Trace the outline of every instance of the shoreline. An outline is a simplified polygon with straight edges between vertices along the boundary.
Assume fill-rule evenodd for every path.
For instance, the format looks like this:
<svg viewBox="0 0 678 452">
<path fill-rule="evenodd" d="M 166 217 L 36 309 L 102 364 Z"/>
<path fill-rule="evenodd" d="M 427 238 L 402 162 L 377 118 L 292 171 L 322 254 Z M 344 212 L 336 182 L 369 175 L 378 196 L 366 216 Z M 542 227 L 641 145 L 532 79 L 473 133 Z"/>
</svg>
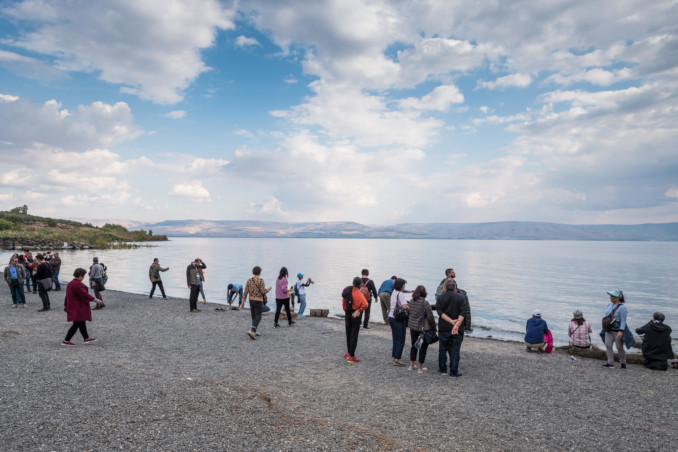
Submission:
<svg viewBox="0 0 678 452">
<path fill-rule="evenodd" d="M 264 314 L 260 330 L 263 336 L 255 341 L 246 337 L 250 316 L 248 311 L 214 311 L 218 304 L 199 305 L 200 313 L 189 314 L 187 299 L 148 300 L 146 296 L 108 290 L 103 293 L 107 307 L 94 313 L 87 330 L 99 341 L 85 346 L 78 332 L 75 348 L 59 346 L 69 325 L 62 310 L 64 292 L 50 292 L 53 310 L 38 314 L 39 297 L 29 293 L 27 309 L 12 309 L 6 284 L 0 291 L 0 351 L 5 365 L 0 369 L 1 439 L 7 450 L 149 450 L 229 450 L 233 449 L 290 450 L 471 450 L 574 449 L 638 449 L 671 450 L 678 437 L 672 415 L 678 371 L 656 372 L 631 363 L 627 370 L 601 368 L 600 361 L 582 358 L 573 361 L 566 353 L 541 354 L 525 352 L 522 344 L 481 338 L 465 338 L 461 350 L 461 378 L 455 379 L 435 373 L 438 347 L 431 345 L 425 364 L 429 371 L 421 375 L 390 364 L 391 336 L 387 325 L 360 331 L 357 352 L 363 362 L 349 365 L 342 357 L 345 352 L 345 331 L 339 319 L 305 317 L 292 327 L 273 328 L 273 313 Z M 603 434 L 619 424 L 608 415 L 611 398 L 627 417 L 615 436 Z M 443 426 L 436 420 L 441 416 L 450 421 Z M 408 360 L 409 338 L 402 359 Z"/>
</svg>

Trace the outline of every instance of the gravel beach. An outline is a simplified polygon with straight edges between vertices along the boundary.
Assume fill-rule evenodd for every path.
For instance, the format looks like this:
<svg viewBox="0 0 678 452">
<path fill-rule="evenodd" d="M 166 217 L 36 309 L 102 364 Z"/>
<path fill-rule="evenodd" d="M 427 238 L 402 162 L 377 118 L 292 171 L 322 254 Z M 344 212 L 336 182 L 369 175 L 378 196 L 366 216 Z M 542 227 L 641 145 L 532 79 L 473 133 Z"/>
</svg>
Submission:
<svg viewBox="0 0 678 452">
<path fill-rule="evenodd" d="M 627 370 L 601 368 L 601 361 L 580 358 L 573 360 L 565 353 L 544 354 L 526 353 L 522 344 L 467 338 L 463 342 L 460 369 L 464 375 L 455 379 L 436 373 L 438 345 L 430 346 L 427 362 L 429 372 L 421 374 L 390 365 L 391 335 L 387 325 L 360 332 L 357 354 L 363 362 L 351 365 L 343 359 L 346 346 L 342 319 L 302 318 L 292 327 L 273 328 L 273 313 L 265 313 L 256 342 L 245 335 L 250 325 L 250 311 L 215 311 L 216 305 L 199 303 L 200 313 L 189 313 L 187 299 L 148 300 L 146 296 L 108 290 L 103 293 L 107 307 L 95 312 L 87 330 L 99 341 L 85 346 L 78 332 L 74 339 L 76 347 L 60 346 L 69 325 L 62 309 L 64 292 L 51 292 L 52 311 L 39 313 L 40 297 L 27 293 L 28 308 L 13 309 L 7 285 L 0 283 L 0 443 L 5 451 L 128 450 L 557 450 L 675 450 L 678 439 L 678 371 L 656 372 L 631 364 Z M 409 334 L 402 360 L 409 360 Z"/>
</svg>

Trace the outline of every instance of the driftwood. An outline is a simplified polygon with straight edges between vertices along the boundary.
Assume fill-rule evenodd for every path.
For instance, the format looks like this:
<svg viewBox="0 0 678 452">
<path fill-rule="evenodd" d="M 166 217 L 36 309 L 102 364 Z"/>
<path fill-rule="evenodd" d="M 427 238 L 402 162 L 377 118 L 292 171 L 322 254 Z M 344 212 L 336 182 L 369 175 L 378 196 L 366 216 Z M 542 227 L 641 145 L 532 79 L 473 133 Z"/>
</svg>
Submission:
<svg viewBox="0 0 678 452">
<path fill-rule="evenodd" d="M 329 311 L 328 309 L 311 309 L 310 312 L 310 316 L 313 317 L 328 317 Z"/>
<path fill-rule="evenodd" d="M 606 360 L 606 351 L 595 347 L 588 349 L 584 349 L 567 345 L 569 346 L 565 346 L 557 347 L 556 350 L 571 355 L 600 360 Z M 628 364 L 644 364 L 644 359 L 642 354 L 630 353 L 626 353 L 626 360 Z M 619 361 L 618 353 L 615 353 L 615 361 Z"/>
<path fill-rule="evenodd" d="M 280 313 L 280 319 L 283 320 L 288 320 L 285 310 L 283 308 Z M 291 316 L 293 321 L 296 321 L 298 316 L 299 315 L 295 312 L 291 312 Z"/>
</svg>

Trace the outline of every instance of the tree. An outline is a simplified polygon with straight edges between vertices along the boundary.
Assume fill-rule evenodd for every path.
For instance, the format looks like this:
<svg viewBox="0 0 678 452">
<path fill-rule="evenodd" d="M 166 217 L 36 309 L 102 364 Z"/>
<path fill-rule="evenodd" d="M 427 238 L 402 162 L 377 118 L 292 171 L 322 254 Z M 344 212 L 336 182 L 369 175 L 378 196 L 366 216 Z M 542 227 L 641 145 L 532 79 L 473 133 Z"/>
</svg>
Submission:
<svg viewBox="0 0 678 452">
<path fill-rule="evenodd" d="M 24 205 L 20 207 L 16 207 L 10 210 L 10 212 L 15 213 L 26 215 L 27 215 L 28 209 L 27 205 L 24 204 Z"/>
<path fill-rule="evenodd" d="M 153 234 L 152 230 L 149 229 L 148 234 L 150 236 L 154 235 Z"/>
</svg>

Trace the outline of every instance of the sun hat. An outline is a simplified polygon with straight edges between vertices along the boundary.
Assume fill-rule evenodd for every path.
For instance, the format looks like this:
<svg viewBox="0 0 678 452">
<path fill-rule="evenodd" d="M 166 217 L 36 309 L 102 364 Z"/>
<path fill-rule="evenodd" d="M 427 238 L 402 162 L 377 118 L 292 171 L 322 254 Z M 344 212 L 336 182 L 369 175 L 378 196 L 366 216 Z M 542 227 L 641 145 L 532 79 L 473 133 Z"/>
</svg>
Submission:
<svg viewBox="0 0 678 452">
<path fill-rule="evenodd" d="M 299 278 L 304 276 L 304 274 L 300 273 L 299 274 L 298 272 L 297 277 L 299 277 Z"/>
<path fill-rule="evenodd" d="M 616 298 L 620 298 L 621 295 L 619 290 L 617 289 L 613 289 L 615 290 L 608 291 L 607 294 Z"/>
<path fill-rule="evenodd" d="M 532 316 L 541 317 L 541 313 L 540 310 L 536 309 L 532 312 Z"/>
<path fill-rule="evenodd" d="M 573 313 L 573 318 L 577 319 L 581 319 L 583 318 L 583 314 L 582 311 L 578 310 L 575 310 Z"/>
</svg>

